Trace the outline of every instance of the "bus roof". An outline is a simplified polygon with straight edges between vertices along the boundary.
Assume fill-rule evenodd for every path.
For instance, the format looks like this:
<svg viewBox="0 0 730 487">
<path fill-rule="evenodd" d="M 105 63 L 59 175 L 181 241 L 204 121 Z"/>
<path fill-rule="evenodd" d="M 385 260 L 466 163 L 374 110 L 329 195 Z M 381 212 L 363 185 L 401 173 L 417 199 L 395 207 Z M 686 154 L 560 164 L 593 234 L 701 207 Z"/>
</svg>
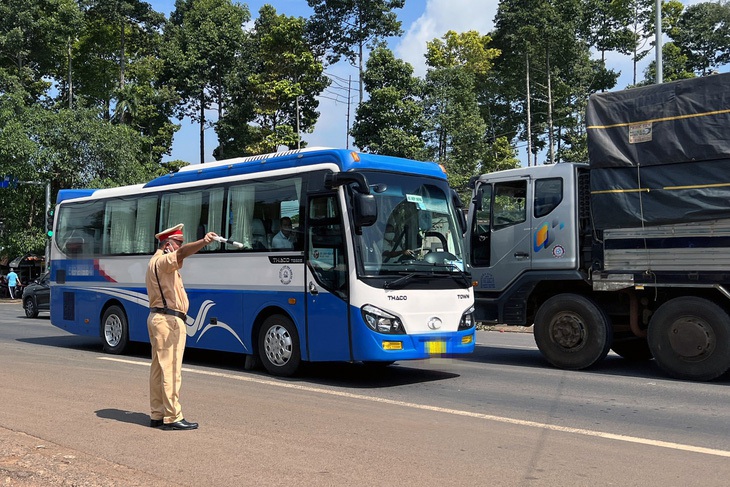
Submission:
<svg viewBox="0 0 730 487">
<path fill-rule="evenodd" d="M 446 180 L 446 175 L 438 164 L 431 162 L 415 161 L 396 157 L 361 153 L 345 149 L 317 148 L 308 148 L 248 157 L 238 158 L 185 166 L 177 172 L 156 178 L 144 185 L 145 188 L 246 174 L 272 170 L 292 168 L 324 163 L 332 163 L 338 166 L 343 172 L 358 169 L 376 169 L 386 171 L 415 173 Z"/>
<path fill-rule="evenodd" d="M 434 162 L 418 161 L 390 156 L 362 153 L 345 149 L 323 148 L 309 148 L 210 162 L 202 164 L 191 164 L 174 173 L 158 177 L 145 184 L 126 186 L 125 189 L 134 188 L 151 188 L 183 183 L 214 179 L 238 175 L 259 173 L 259 172 L 293 168 L 325 163 L 335 164 L 342 171 L 370 169 L 394 172 L 418 174 L 439 179 L 446 180 L 446 175 L 440 165 Z M 97 191 L 109 192 L 111 189 L 61 189 L 58 194 L 56 204 L 66 200 L 91 196 Z"/>
</svg>

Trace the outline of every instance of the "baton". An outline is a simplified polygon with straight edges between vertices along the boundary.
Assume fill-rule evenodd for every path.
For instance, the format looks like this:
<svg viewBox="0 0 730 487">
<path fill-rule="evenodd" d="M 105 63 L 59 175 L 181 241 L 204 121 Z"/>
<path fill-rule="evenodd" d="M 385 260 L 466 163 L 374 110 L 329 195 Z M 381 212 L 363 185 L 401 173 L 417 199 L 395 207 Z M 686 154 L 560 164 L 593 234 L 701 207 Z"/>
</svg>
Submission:
<svg viewBox="0 0 730 487">
<path fill-rule="evenodd" d="M 245 246 L 241 243 L 221 236 L 217 236 L 213 239 L 219 242 L 224 243 L 235 246 L 235 247 L 239 248 L 243 248 Z"/>
</svg>

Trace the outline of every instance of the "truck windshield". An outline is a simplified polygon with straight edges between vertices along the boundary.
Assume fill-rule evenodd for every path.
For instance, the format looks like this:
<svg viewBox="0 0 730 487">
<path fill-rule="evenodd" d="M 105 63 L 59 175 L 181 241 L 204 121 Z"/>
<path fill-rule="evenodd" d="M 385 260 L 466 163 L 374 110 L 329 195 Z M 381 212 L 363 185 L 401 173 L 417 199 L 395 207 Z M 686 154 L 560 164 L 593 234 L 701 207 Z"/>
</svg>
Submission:
<svg viewBox="0 0 730 487">
<path fill-rule="evenodd" d="M 354 239 L 358 261 L 358 276 L 363 277 L 387 277 L 388 282 L 400 279 L 395 285 L 399 287 L 408 281 L 443 278 L 453 280 L 455 276 L 461 281 L 464 274 L 464 261 L 460 231 L 451 199 L 450 190 L 446 182 L 408 175 L 378 172 L 364 172 L 377 201 L 378 211 L 377 223 L 362 229 L 362 234 Z"/>
</svg>

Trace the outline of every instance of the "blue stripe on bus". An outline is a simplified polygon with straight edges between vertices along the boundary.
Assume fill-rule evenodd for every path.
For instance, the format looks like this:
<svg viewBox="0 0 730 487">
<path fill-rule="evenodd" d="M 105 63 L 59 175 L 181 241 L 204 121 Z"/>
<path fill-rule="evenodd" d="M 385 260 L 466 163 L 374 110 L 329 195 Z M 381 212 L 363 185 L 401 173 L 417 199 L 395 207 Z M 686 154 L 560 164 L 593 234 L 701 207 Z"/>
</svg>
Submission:
<svg viewBox="0 0 730 487">
<path fill-rule="evenodd" d="M 252 327 L 256 317 L 267 307 L 278 307 L 290 316 L 298 331 L 303 359 L 313 361 L 343 360 L 342 354 L 347 352 L 347 340 L 342 340 L 342 332 L 347 333 L 347 319 L 333 319 L 331 325 L 335 329 L 316 338 L 325 341 L 314 356 L 307 356 L 304 303 L 305 297 L 304 292 L 283 293 L 267 291 L 240 293 L 232 291 L 213 291 L 202 289 L 192 289 L 188 291 L 191 304 L 186 322 L 188 334 L 187 347 L 241 353 L 253 353 L 254 346 L 251 342 Z M 147 319 L 149 312 L 145 288 L 64 288 L 52 287 L 52 311 L 54 324 L 77 335 L 99 336 L 99 318 L 94 315 L 114 300 L 123 307 L 128 319 L 129 340 L 148 343 Z M 475 345 L 474 329 L 449 333 L 413 335 L 387 335 L 374 332 L 364 323 L 360 309 L 354 306 L 348 306 L 352 326 L 353 360 L 374 361 L 392 361 L 427 358 L 431 356 L 427 344 L 438 341 L 444 355 L 472 353 Z M 68 321 L 62 319 L 63 294 L 72 293 L 75 304 L 75 319 Z M 383 341 L 401 343 L 402 350 L 383 350 Z M 298 296 L 297 305 L 288 305 L 291 296 Z M 468 344 L 462 343 L 463 337 L 473 335 Z M 242 323 L 251 324 L 245 328 Z"/>
<path fill-rule="evenodd" d="M 352 151 L 340 149 L 326 150 L 289 154 L 250 161 L 233 162 L 225 165 L 196 165 L 197 169 L 182 171 L 159 177 L 145 184 L 145 188 L 155 187 L 247 174 L 262 173 L 262 165 L 266 166 L 267 171 L 292 168 L 327 163 L 336 164 L 343 172 L 358 169 L 362 170 L 376 167 L 380 170 L 398 172 L 410 172 L 446 180 L 446 175 L 438 164 L 431 162 L 422 162 L 388 156 L 365 154 L 357 154 L 360 161 L 355 161 L 352 156 Z"/>
</svg>

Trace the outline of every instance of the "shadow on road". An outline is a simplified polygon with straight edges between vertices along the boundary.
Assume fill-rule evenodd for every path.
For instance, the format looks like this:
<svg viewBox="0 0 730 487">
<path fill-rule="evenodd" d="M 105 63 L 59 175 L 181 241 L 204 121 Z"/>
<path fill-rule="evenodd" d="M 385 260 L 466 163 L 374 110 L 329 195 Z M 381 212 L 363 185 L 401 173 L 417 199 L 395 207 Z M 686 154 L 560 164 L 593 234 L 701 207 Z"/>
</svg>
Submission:
<svg viewBox="0 0 730 487">
<path fill-rule="evenodd" d="M 425 361 L 406 362 L 396 362 L 390 366 L 367 365 L 360 363 L 332 362 L 304 363 L 297 375 L 290 378 L 276 378 L 280 380 L 351 388 L 382 388 L 450 379 L 459 375 L 434 369 L 433 362 Z M 184 365 L 239 373 L 243 372 L 270 378 L 271 376 L 260 366 L 250 370 L 244 370 L 244 354 L 189 348 L 185 352 Z M 19 338 L 18 341 L 31 344 L 104 354 L 100 338 L 84 336 L 65 335 L 43 337 Z M 124 357 L 146 360 L 150 359 L 151 352 L 149 343 L 132 342 L 125 351 Z M 428 364 L 426 369 L 409 364 Z"/>
<path fill-rule="evenodd" d="M 148 414 L 141 413 L 116 409 L 101 409 L 101 410 L 94 411 L 99 418 L 116 420 L 120 422 L 140 425 L 148 428 L 150 423 L 150 418 Z"/>
<path fill-rule="evenodd" d="M 517 366 L 528 368 L 544 369 L 553 367 L 542 355 L 538 349 L 531 350 L 512 348 L 477 345 L 473 354 L 462 357 L 458 360 L 497 365 Z M 576 372 L 590 374 L 598 374 L 661 380 L 677 380 L 670 377 L 660 369 L 654 360 L 638 361 L 631 361 L 614 354 L 609 354 L 604 360 L 589 368 Z M 730 385 L 730 372 L 709 383 L 723 385 Z"/>
</svg>

